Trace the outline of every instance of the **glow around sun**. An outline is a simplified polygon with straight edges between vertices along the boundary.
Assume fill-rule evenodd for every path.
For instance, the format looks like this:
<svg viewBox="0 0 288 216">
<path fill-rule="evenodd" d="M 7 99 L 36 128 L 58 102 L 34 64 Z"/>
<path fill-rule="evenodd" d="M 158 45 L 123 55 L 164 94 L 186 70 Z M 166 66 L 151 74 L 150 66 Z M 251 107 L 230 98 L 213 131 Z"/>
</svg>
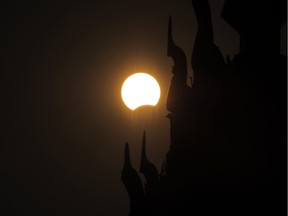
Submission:
<svg viewBox="0 0 288 216">
<path fill-rule="evenodd" d="M 158 83 L 155 78 L 150 75 L 146 73 L 135 73 L 127 78 L 124 82 L 122 86 L 121 93 L 122 99 L 125 104 L 129 109 L 134 110 L 141 106 L 148 105 L 153 106 L 157 105 L 158 102 L 160 98 L 160 87 Z"/>
</svg>

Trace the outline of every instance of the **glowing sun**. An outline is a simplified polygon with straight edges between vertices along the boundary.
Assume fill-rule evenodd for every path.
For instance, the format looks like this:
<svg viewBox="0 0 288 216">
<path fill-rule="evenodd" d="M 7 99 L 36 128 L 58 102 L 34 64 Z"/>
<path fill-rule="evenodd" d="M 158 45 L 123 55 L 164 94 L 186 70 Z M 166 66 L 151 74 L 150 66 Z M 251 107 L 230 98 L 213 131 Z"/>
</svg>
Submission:
<svg viewBox="0 0 288 216">
<path fill-rule="evenodd" d="M 124 82 L 122 86 L 121 93 L 123 101 L 128 108 L 132 110 L 134 110 L 139 107 L 145 105 L 155 106 L 158 102 L 160 97 L 160 87 L 158 83 L 155 78 L 150 75 L 146 73 L 135 73 L 127 78 Z"/>
</svg>

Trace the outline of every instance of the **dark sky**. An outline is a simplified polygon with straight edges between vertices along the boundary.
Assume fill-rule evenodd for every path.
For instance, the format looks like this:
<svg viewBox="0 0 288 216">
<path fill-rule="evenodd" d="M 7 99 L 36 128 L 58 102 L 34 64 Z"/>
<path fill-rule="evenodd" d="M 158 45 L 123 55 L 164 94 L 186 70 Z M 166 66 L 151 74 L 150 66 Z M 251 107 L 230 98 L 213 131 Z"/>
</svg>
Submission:
<svg viewBox="0 0 288 216">
<path fill-rule="evenodd" d="M 165 103 L 171 77 L 172 60 L 166 56 L 168 16 L 172 15 L 174 40 L 186 53 L 189 63 L 197 26 L 190 0 L 177 1 L 154 0 L 136 1 L 128 0 L 118 1 L 114 0 L 98 1 L 16 1 L 3 2 L 0 9 L 1 45 L 1 139 L 0 158 L 1 208 L 13 215 L 72 215 L 123 216 L 128 215 L 129 209 L 128 195 L 121 181 L 121 174 L 125 141 L 129 142 L 132 162 L 135 168 L 139 168 L 140 148 L 143 130 L 147 132 L 147 151 L 149 159 L 160 169 L 169 147 L 169 125 Z M 132 112 L 122 104 L 120 93 L 121 85 L 128 75 L 140 71 L 152 74 L 159 81 L 162 92 L 159 104 L 155 107 L 144 107 Z M 220 15 L 224 0 L 212 0 L 211 4 L 215 36 L 215 42 L 225 56 L 229 53 L 232 57 L 239 51 L 239 36 L 230 26 L 221 19 Z M 286 43 L 281 43 L 285 54 Z M 188 67 L 189 73 L 193 71 Z"/>
</svg>

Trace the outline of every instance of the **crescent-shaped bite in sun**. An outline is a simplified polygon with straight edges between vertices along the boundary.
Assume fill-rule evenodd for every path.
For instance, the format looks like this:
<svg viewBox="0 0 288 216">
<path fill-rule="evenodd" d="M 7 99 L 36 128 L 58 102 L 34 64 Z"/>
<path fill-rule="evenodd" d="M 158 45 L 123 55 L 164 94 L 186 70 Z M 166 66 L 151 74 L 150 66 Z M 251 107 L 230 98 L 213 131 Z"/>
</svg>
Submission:
<svg viewBox="0 0 288 216">
<path fill-rule="evenodd" d="M 127 78 L 124 82 L 122 86 L 121 93 L 122 99 L 125 104 L 129 109 L 134 110 L 141 106 L 147 105 L 156 106 L 160 98 L 160 87 L 158 83 L 155 78 L 150 75 L 146 73 L 135 73 Z"/>
</svg>

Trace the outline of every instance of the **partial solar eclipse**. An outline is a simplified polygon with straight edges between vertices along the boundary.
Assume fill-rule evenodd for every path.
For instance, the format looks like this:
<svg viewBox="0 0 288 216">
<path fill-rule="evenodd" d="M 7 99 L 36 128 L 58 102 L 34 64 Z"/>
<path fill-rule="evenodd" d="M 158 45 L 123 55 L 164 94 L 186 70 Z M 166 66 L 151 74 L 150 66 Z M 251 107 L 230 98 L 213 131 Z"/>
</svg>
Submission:
<svg viewBox="0 0 288 216">
<path fill-rule="evenodd" d="M 156 106 L 160 98 L 160 87 L 158 83 L 155 78 L 150 75 L 146 73 L 135 73 L 127 78 L 124 82 L 122 86 L 121 93 L 122 99 L 125 104 L 129 109 L 134 110 L 141 106 L 148 105 L 152 106 Z"/>
</svg>

